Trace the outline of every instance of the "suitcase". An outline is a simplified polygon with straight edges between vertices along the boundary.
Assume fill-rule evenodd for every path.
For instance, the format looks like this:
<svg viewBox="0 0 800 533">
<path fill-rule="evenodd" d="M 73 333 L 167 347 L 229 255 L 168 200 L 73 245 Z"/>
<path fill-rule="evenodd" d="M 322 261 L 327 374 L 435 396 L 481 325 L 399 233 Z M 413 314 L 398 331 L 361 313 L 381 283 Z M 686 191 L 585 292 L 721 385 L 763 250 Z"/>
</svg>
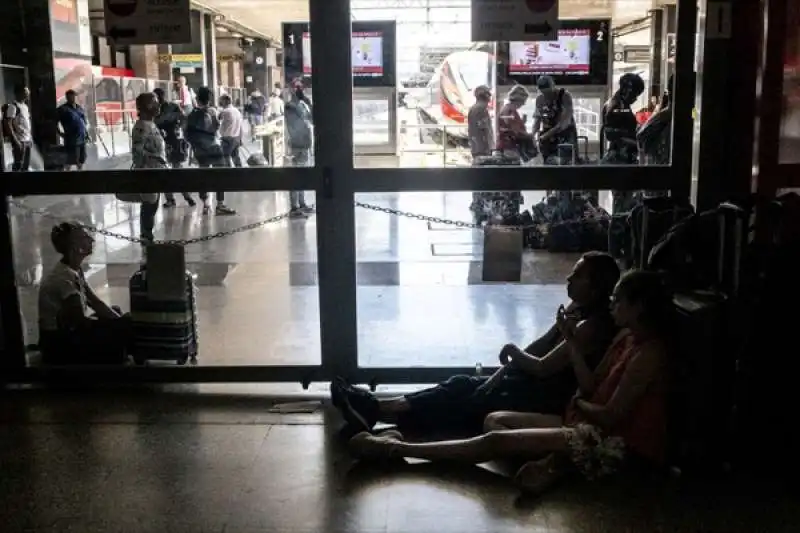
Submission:
<svg viewBox="0 0 800 533">
<path fill-rule="evenodd" d="M 669 412 L 670 458 L 673 466 L 694 474 L 720 474 L 728 469 L 735 453 L 735 425 L 737 376 L 748 330 L 745 310 L 739 299 L 740 276 L 744 244 L 747 238 L 747 212 L 730 204 L 723 204 L 718 209 L 719 231 L 716 242 L 709 242 L 708 246 L 715 246 L 717 257 L 717 278 L 712 287 L 700 290 L 689 290 L 675 293 L 675 330 L 681 334 L 675 336 L 672 354 Z"/>
<path fill-rule="evenodd" d="M 268 167 L 269 165 L 265 156 L 260 152 L 252 152 L 243 145 L 240 146 L 241 150 L 244 151 L 247 156 L 246 162 L 249 167 Z"/>
<path fill-rule="evenodd" d="M 199 346 L 196 301 L 196 286 L 194 275 L 187 271 L 184 278 L 183 298 L 154 299 L 148 290 L 148 281 L 147 268 L 143 267 L 132 275 L 129 283 L 131 315 L 133 332 L 131 354 L 136 364 L 142 365 L 151 360 L 173 361 L 183 366 L 189 360 L 195 364 Z"/>
</svg>

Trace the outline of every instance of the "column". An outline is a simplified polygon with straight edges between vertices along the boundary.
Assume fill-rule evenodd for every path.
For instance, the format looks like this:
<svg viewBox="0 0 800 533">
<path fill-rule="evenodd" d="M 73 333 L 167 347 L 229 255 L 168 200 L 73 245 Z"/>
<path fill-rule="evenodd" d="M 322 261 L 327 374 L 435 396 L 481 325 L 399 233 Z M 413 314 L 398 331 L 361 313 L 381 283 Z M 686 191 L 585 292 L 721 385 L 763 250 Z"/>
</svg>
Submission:
<svg viewBox="0 0 800 533">
<path fill-rule="evenodd" d="M 247 90 L 248 94 L 257 89 L 267 96 L 270 92 L 268 70 L 268 47 L 267 42 L 261 39 L 256 39 L 249 48 L 245 49 L 245 56 L 243 68 L 244 84 Z"/>
<path fill-rule="evenodd" d="M 761 33 L 761 25 L 753 22 L 763 15 L 759 0 L 744 0 L 731 3 L 731 33 L 727 36 L 701 26 L 698 41 L 696 113 L 699 124 L 694 131 L 694 154 L 692 172 L 698 209 L 710 209 L 723 200 L 743 197 L 749 194 L 752 178 L 754 135 L 754 118 L 757 114 L 756 80 L 758 75 Z M 703 15 L 710 1 L 702 0 L 700 8 Z"/>
<path fill-rule="evenodd" d="M 148 79 L 160 79 L 160 72 L 159 51 L 157 45 L 132 45 L 130 48 L 130 55 L 131 67 L 134 72 L 136 77 Z"/>
<path fill-rule="evenodd" d="M 215 28 L 213 17 L 207 14 L 202 14 L 202 41 L 204 61 L 204 76 L 203 74 L 204 84 L 210 88 L 215 98 L 217 97 L 218 76 L 217 73 L 217 50 Z"/>
<path fill-rule="evenodd" d="M 663 23 L 664 13 L 662 8 L 656 8 L 651 11 L 652 18 L 650 27 L 651 37 L 650 83 L 650 88 L 649 95 L 656 95 L 660 96 L 664 90 L 663 86 L 666 82 L 662 75 L 663 61 L 662 46 L 663 48 Z"/>
<path fill-rule="evenodd" d="M 666 5 L 661 8 L 662 14 L 662 28 L 661 33 L 662 37 L 661 50 L 662 61 L 661 72 L 662 85 L 668 83 L 669 77 L 674 74 L 675 70 L 676 40 L 677 16 L 677 5 Z"/>
</svg>

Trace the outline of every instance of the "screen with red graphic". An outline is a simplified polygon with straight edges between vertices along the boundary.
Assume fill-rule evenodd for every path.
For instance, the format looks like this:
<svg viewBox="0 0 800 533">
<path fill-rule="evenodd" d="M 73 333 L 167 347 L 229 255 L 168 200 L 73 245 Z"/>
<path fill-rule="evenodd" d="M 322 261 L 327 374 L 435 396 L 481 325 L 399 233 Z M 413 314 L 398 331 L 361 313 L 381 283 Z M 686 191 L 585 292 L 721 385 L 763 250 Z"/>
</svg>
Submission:
<svg viewBox="0 0 800 533">
<path fill-rule="evenodd" d="M 384 75 L 383 56 L 383 33 L 378 31 L 368 32 L 357 32 L 352 32 L 351 45 L 352 54 L 351 59 L 352 72 L 354 76 L 371 77 L 380 77 Z M 312 73 L 311 54 L 310 33 L 304 31 L 302 41 L 303 73 L 308 76 Z"/>
<path fill-rule="evenodd" d="M 559 29 L 557 41 L 509 42 L 509 71 L 510 75 L 527 74 L 567 76 L 584 76 L 590 74 L 591 58 L 591 29 Z"/>
</svg>

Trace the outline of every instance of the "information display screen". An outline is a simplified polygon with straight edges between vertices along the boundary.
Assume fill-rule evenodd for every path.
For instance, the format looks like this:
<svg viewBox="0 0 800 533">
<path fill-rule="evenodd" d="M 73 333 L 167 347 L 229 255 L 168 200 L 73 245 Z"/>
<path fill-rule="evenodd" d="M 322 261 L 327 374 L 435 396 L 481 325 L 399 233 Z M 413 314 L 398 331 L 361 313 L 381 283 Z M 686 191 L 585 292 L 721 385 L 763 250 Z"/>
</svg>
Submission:
<svg viewBox="0 0 800 533">
<path fill-rule="evenodd" d="M 351 60 L 352 72 L 354 76 L 365 77 L 380 77 L 384 76 L 383 33 L 378 31 L 368 32 L 369 31 L 359 32 L 353 31 L 351 41 L 352 56 Z M 308 75 L 312 74 L 310 32 L 304 32 L 302 39 L 303 74 Z"/>
<path fill-rule="evenodd" d="M 590 74 L 591 56 L 591 33 L 589 29 L 560 29 L 558 33 L 558 40 L 554 41 L 522 42 L 509 42 L 509 71 L 510 75 L 521 74 L 556 75 L 558 76 L 585 75 Z"/>
<path fill-rule="evenodd" d="M 397 87 L 396 76 L 396 23 L 392 21 L 353 21 L 351 31 L 351 69 L 354 87 Z M 305 22 L 283 23 L 283 56 L 284 76 L 287 81 L 302 78 L 307 87 L 311 87 L 313 83 L 311 39 L 309 24 Z"/>
<path fill-rule="evenodd" d="M 609 84 L 609 65 L 611 44 L 610 19 L 570 19 L 560 20 L 556 40 L 551 41 L 498 43 L 498 51 L 500 55 L 499 74 L 510 82 L 525 85 L 535 85 L 537 78 L 545 75 L 553 77 L 558 85 L 586 86 L 591 85 L 604 86 Z"/>
</svg>

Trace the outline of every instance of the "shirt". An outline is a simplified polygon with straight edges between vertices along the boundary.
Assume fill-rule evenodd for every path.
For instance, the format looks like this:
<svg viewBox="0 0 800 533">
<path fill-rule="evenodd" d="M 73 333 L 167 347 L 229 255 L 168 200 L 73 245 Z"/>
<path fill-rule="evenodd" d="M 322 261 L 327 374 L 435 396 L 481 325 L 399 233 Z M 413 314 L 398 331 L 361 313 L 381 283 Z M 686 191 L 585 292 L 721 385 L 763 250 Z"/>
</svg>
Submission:
<svg viewBox="0 0 800 533">
<path fill-rule="evenodd" d="M 241 113 L 235 106 L 229 106 L 222 109 L 219 113 L 220 127 L 219 131 L 222 138 L 240 138 L 242 135 L 242 128 L 243 118 Z"/>
<path fill-rule="evenodd" d="M 44 278 L 39 289 L 38 299 L 39 327 L 40 331 L 60 331 L 61 317 L 64 301 L 76 294 L 80 297 L 82 307 L 85 315 L 88 309 L 86 283 L 82 272 L 74 269 L 60 261 L 59 261 Z"/>
<path fill-rule="evenodd" d="M 194 107 L 194 100 L 191 89 L 187 86 L 182 86 L 179 90 L 179 102 L 181 106 L 186 107 Z"/>
<path fill-rule="evenodd" d="M 64 139 L 65 145 L 78 145 L 85 144 L 87 135 L 86 118 L 83 108 L 77 104 L 73 106 L 67 103 L 62 105 L 58 108 L 58 120 L 62 127 L 64 132 Z"/>
<path fill-rule="evenodd" d="M 468 136 L 472 156 L 486 156 L 491 155 L 493 131 L 491 117 L 486 103 L 478 103 L 471 107 L 468 113 Z"/>
<path fill-rule="evenodd" d="M 20 142 L 32 142 L 30 113 L 28 105 L 22 102 L 15 102 L 8 105 L 5 114 L 5 119 L 11 119 L 12 127 Z"/>
<path fill-rule="evenodd" d="M 282 116 L 284 112 L 284 104 L 282 99 L 278 96 L 272 96 L 269 101 L 269 117 L 272 118 Z"/>
<path fill-rule="evenodd" d="M 166 153 L 166 145 L 165 140 L 161 132 L 153 121 L 139 119 L 135 124 L 131 134 L 132 142 L 132 153 L 133 169 L 163 169 L 168 168 Z M 149 203 L 153 203 L 158 201 L 158 193 L 141 194 L 141 201 Z"/>
</svg>

